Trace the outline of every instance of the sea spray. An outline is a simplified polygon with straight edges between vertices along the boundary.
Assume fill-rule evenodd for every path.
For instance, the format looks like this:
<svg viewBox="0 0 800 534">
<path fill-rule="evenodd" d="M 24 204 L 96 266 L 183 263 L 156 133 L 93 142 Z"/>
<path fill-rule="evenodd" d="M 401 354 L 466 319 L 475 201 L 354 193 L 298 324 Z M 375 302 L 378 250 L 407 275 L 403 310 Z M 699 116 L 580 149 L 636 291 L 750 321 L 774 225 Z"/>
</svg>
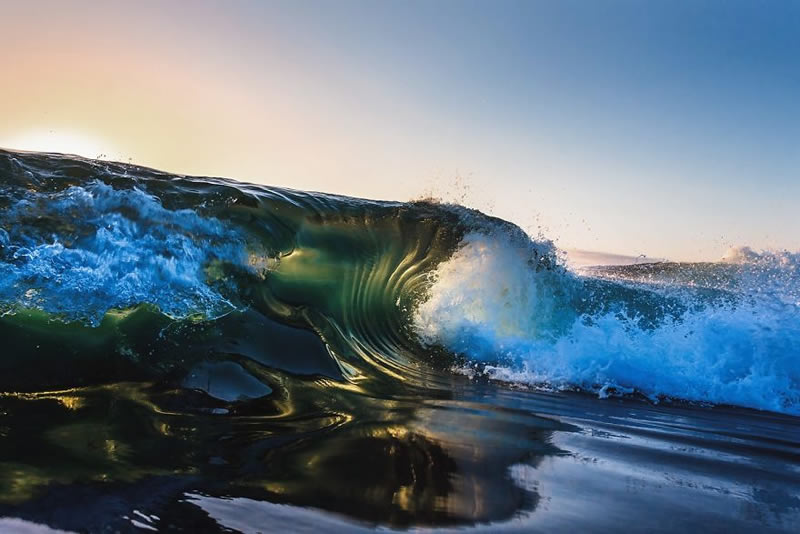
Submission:
<svg viewBox="0 0 800 534">
<path fill-rule="evenodd" d="M 545 245 L 532 241 L 526 244 L 501 234 L 469 234 L 452 258 L 435 269 L 427 299 L 415 310 L 415 329 L 426 344 L 442 344 L 480 364 L 489 376 L 501 380 L 562 389 L 585 389 L 601 394 L 638 392 L 656 400 L 665 397 L 684 400 L 731 404 L 800 414 L 800 306 L 796 297 L 800 282 L 796 254 L 751 253 L 732 262 L 681 265 L 667 263 L 587 270 L 582 275 L 557 269 L 536 270 L 527 259 Z M 643 322 L 645 313 L 652 318 Z"/>
</svg>

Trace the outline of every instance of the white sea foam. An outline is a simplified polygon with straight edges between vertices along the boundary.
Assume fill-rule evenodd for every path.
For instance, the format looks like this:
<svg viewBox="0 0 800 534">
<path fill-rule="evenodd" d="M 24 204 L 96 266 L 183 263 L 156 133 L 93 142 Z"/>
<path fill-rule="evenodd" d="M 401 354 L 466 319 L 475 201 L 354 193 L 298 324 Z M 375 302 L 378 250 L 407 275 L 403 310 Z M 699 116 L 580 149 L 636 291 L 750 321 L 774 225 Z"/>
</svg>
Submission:
<svg viewBox="0 0 800 534">
<path fill-rule="evenodd" d="M 223 259 L 246 263 L 244 246 L 238 235 L 214 218 L 204 217 L 189 209 L 167 210 L 159 199 L 138 188 L 116 190 L 100 181 L 82 186 L 74 186 L 57 193 L 30 193 L 5 213 L 0 234 L 0 301 L 13 307 L 36 308 L 72 319 L 87 320 L 96 324 L 109 309 L 127 307 L 144 302 L 153 304 L 166 314 L 177 317 L 198 313 L 213 316 L 228 312 L 232 306 L 209 281 L 205 269 L 213 259 Z"/>
<path fill-rule="evenodd" d="M 426 344 L 441 344 L 484 365 L 487 372 L 497 379 L 551 387 L 588 389 L 603 394 L 636 391 L 654 398 L 665 396 L 687 400 L 731 404 L 800 415 L 800 303 L 794 298 L 799 288 L 796 264 L 791 255 L 747 254 L 747 260 L 754 268 L 735 271 L 743 282 L 729 298 L 712 301 L 691 293 L 692 286 L 650 288 L 642 284 L 587 279 L 565 270 L 534 270 L 528 259 L 541 253 L 543 244 L 505 237 L 502 233 L 475 232 L 465 236 L 461 248 L 433 273 L 427 299 L 417 307 L 414 317 L 415 330 Z M 679 314 L 661 313 L 672 290 L 684 303 Z M 620 296 L 615 306 L 587 302 L 596 299 L 613 300 L 617 289 Z M 639 320 L 649 310 L 658 319 L 646 324 Z M 597 284 L 606 284 L 604 291 L 589 290 Z"/>
</svg>

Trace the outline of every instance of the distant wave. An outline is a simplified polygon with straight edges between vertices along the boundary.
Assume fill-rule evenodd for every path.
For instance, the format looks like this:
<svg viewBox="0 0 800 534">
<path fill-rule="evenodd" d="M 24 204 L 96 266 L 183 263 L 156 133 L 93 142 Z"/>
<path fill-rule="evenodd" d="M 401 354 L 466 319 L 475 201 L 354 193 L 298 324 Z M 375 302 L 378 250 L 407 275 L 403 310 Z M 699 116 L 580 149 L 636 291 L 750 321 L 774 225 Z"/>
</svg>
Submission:
<svg viewBox="0 0 800 534">
<path fill-rule="evenodd" d="M 441 374 L 451 369 L 539 387 L 589 390 L 602 396 L 637 392 L 654 400 L 673 398 L 800 414 L 800 260 L 796 253 L 735 249 L 719 263 L 643 263 L 569 270 L 551 242 L 533 240 L 513 224 L 462 207 L 424 202 L 379 202 L 245 184 L 219 179 L 177 176 L 131 166 L 62 156 L 0 151 L 0 328 L 16 351 L 3 364 L 14 373 L 4 373 L 0 386 L 33 389 L 106 379 L 104 373 L 142 372 L 180 375 L 194 369 L 245 372 L 239 367 L 207 366 L 205 360 L 239 354 L 284 371 L 318 373 L 359 388 L 381 392 L 401 384 L 426 388 L 442 386 Z M 33 357 L 54 363 L 65 360 L 126 363 L 107 368 L 97 363 L 72 375 L 25 374 L 25 364 Z"/>
<path fill-rule="evenodd" d="M 575 249 L 565 250 L 567 264 L 572 267 L 579 268 L 590 266 L 611 265 L 627 265 L 643 263 L 651 263 L 665 261 L 665 258 L 657 258 L 649 257 L 643 254 L 636 256 L 594 251 Z"/>
</svg>

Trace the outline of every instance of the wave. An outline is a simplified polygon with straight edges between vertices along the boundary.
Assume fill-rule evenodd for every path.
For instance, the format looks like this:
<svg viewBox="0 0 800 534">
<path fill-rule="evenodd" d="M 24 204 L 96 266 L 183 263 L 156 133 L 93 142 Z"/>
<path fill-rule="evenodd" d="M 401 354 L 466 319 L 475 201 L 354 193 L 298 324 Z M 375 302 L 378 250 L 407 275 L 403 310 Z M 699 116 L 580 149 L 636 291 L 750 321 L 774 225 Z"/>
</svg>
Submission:
<svg viewBox="0 0 800 534">
<path fill-rule="evenodd" d="M 274 371 L 319 377 L 326 385 L 387 395 L 399 390 L 449 388 L 449 370 L 484 374 L 495 379 L 559 389 L 582 389 L 604 395 L 638 393 L 657 401 L 666 398 L 735 405 L 800 415 L 800 273 L 797 253 L 737 250 L 718 263 L 654 263 L 569 270 L 552 242 L 531 238 L 513 224 L 462 207 L 425 202 L 381 202 L 246 184 L 221 179 L 178 176 L 133 166 L 57 155 L 0 151 L 0 331 L 10 348 L 1 362 L 0 389 L 34 390 L 116 380 L 154 379 L 178 380 L 187 387 L 203 389 L 197 376 L 224 372 L 228 389 L 218 395 L 228 400 L 271 390 L 254 385 L 253 379 Z"/>
</svg>

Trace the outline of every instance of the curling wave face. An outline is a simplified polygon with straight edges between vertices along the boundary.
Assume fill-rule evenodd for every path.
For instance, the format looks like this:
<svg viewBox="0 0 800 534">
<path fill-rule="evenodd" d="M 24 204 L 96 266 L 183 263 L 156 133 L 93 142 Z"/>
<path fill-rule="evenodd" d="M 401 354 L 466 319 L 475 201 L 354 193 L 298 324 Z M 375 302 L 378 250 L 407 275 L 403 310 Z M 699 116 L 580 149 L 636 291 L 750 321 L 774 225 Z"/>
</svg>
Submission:
<svg viewBox="0 0 800 534">
<path fill-rule="evenodd" d="M 721 263 L 691 264 L 666 263 L 569 271 L 550 242 L 532 239 L 514 225 L 464 208 L 426 203 L 377 202 L 236 183 L 219 179 L 176 176 L 131 166 L 52 155 L 0 152 L 0 332 L 9 343 L 1 365 L 0 390 L 32 391 L 138 379 L 179 380 L 188 388 L 205 382 L 197 376 L 215 376 L 222 390 L 205 392 L 226 399 L 257 397 L 277 389 L 273 372 L 323 378 L 322 386 L 380 393 L 449 387 L 449 369 L 479 371 L 497 379 L 546 387 L 589 390 L 603 395 L 637 393 L 656 399 L 669 398 L 735 405 L 794 414 L 800 413 L 800 262 L 792 253 L 760 254 L 742 248 Z"/>
</svg>

